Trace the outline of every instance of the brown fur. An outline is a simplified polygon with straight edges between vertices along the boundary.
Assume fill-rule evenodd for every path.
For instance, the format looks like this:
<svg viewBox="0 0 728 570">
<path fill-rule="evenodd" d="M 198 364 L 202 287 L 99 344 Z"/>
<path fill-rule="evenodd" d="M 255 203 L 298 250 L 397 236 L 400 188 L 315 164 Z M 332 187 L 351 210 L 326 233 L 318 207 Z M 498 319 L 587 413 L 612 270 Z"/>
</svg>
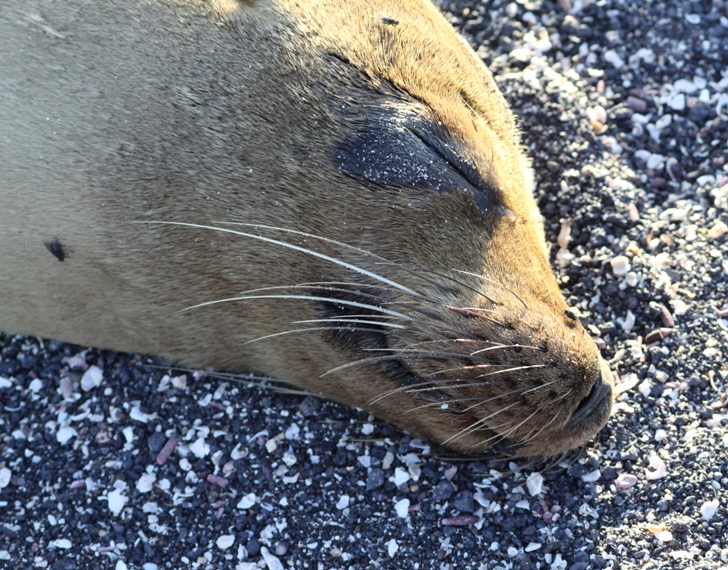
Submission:
<svg viewBox="0 0 728 570">
<path fill-rule="evenodd" d="M 487 69 L 426 0 L 339 0 L 157 1 L 31 3 L 13 0 L 0 4 L 0 254 L 0 329 L 118 350 L 163 355 L 191 365 L 262 372 L 373 413 L 432 440 L 471 454 L 496 443 L 513 455 L 549 455 L 582 444 L 605 424 L 612 393 L 583 422 L 563 427 L 599 377 L 611 387 L 611 376 L 583 328 L 570 318 L 547 261 L 542 232 L 513 118 Z M 475 161 L 481 177 L 493 189 L 499 209 L 482 215 L 469 193 L 377 186 L 348 175 L 332 160 L 341 142 L 354 138 L 364 112 L 390 100 L 438 120 Z M 181 311 L 197 304 L 238 297 L 245 291 L 280 286 L 248 295 L 309 295 L 376 305 L 404 316 L 377 316 L 354 305 L 279 298 L 229 301 Z M 319 257 L 233 232 L 258 235 L 329 255 L 403 286 L 397 287 Z M 311 282 L 356 283 L 323 289 L 292 287 Z M 213 226 L 224 230 L 164 224 L 135 222 L 175 222 Z M 380 356 L 397 357 L 340 368 L 348 363 Z M 262 226 L 298 231 L 348 245 L 339 244 Z M 311 330 L 253 340 L 304 327 Z M 402 328 L 368 324 L 388 320 Z M 345 320 L 292 325 L 324 318 Z M 404 371 L 415 380 L 396 377 Z"/>
</svg>

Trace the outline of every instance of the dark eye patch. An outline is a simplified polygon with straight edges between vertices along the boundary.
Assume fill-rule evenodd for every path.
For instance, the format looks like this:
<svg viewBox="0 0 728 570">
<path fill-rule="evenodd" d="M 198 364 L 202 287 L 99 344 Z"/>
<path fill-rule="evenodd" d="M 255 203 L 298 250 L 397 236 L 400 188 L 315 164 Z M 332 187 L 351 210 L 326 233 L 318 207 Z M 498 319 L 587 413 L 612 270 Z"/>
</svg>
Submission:
<svg viewBox="0 0 728 570">
<path fill-rule="evenodd" d="M 487 214 L 498 207 L 496 190 L 485 181 L 461 147 L 442 125 L 420 112 L 415 105 L 397 101 L 394 97 L 383 96 L 381 105 L 369 107 L 364 116 L 359 119 L 362 124 L 357 130 L 356 135 L 339 146 L 335 156 L 336 163 L 340 169 L 350 175 L 378 185 L 402 188 L 428 189 L 449 193 L 464 189 L 470 190 L 477 206 L 482 214 Z"/>
</svg>

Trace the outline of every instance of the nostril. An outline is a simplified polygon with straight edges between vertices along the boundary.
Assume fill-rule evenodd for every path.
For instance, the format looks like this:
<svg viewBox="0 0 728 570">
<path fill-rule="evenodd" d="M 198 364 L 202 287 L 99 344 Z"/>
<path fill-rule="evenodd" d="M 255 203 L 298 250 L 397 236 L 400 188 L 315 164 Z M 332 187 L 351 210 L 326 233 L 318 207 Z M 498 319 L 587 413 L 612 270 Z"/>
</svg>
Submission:
<svg viewBox="0 0 728 570">
<path fill-rule="evenodd" d="M 611 388 L 609 384 L 603 382 L 602 373 L 600 371 L 588 395 L 583 399 L 566 424 L 563 428 L 568 429 L 573 427 L 590 416 L 601 404 L 611 393 Z"/>
</svg>

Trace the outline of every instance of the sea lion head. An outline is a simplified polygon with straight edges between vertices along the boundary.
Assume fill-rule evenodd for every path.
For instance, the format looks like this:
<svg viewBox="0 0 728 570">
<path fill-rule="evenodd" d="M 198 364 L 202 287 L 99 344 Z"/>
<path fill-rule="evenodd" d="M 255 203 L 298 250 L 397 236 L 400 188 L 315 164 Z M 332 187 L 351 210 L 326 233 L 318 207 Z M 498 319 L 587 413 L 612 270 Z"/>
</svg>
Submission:
<svg viewBox="0 0 728 570">
<path fill-rule="evenodd" d="M 229 229 L 294 247 L 298 265 L 307 257 L 306 272 L 296 273 L 287 258 L 288 301 L 302 301 L 313 314 L 296 319 L 277 293 L 275 302 L 283 307 L 275 329 L 262 340 L 291 355 L 295 365 L 278 369 L 285 378 L 309 378 L 300 384 L 332 398 L 364 408 L 400 426 L 467 454 L 495 448 L 511 455 L 552 455 L 585 443 L 605 424 L 612 406 L 612 376 L 595 345 L 565 304 L 548 262 L 541 221 L 532 193 L 530 171 L 512 115 L 484 64 L 452 30 L 433 6 L 423 2 L 355 2 L 343 11 L 328 10 L 316 3 L 276 2 L 275 6 L 292 29 L 282 55 L 297 70 L 288 101 L 298 100 L 301 108 L 284 110 L 286 147 L 299 146 L 298 154 L 281 159 L 292 170 L 291 190 L 281 202 L 276 223 Z M 282 292 L 280 277 L 265 294 Z M 300 191 L 302 171 L 307 187 Z"/>
</svg>

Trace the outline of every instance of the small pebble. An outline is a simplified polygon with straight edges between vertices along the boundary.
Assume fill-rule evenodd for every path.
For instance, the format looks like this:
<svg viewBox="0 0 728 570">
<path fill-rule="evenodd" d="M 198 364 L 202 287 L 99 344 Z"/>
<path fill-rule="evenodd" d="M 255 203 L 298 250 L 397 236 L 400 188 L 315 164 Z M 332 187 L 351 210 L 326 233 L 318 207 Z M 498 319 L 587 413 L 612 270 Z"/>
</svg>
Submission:
<svg viewBox="0 0 728 570">
<path fill-rule="evenodd" d="M 647 109 L 647 103 L 642 99 L 632 96 L 628 96 L 627 101 L 627 106 L 631 109 L 639 113 L 644 113 Z"/>
<path fill-rule="evenodd" d="M 620 276 L 625 275 L 630 269 L 630 263 L 629 259 L 625 256 L 615 256 L 610 262 L 612 270 L 615 275 Z"/>
<path fill-rule="evenodd" d="M 443 526 L 468 526 L 476 523 L 480 521 L 480 517 L 475 515 L 467 514 L 465 515 L 460 515 L 455 517 L 451 517 L 445 518 L 440 521 Z"/>
<path fill-rule="evenodd" d="M 669 310 L 666 306 L 661 304 L 660 307 L 660 318 L 663 325 L 668 328 L 672 328 L 676 325 L 673 317 Z"/>
<path fill-rule="evenodd" d="M 714 240 L 718 239 L 728 233 L 728 226 L 723 222 L 719 220 L 708 230 L 707 235 L 709 239 Z"/>
<path fill-rule="evenodd" d="M 700 24 L 701 22 L 701 17 L 699 14 L 691 13 L 689 14 L 685 14 L 685 20 L 689 23 L 695 25 Z"/>
<path fill-rule="evenodd" d="M 678 93 L 672 96 L 668 102 L 668 106 L 672 108 L 673 110 L 678 111 L 683 111 L 686 106 L 686 99 L 684 93 Z"/>
<path fill-rule="evenodd" d="M 673 329 L 663 327 L 663 328 L 658 329 L 650 331 L 644 338 L 644 342 L 648 345 L 653 344 L 659 342 L 663 340 L 672 334 Z"/>
<path fill-rule="evenodd" d="M 219 549 L 224 550 L 228 549 L 234 544 L 235 540 L 235 535 L 220 535 L 217 540 L 216 543 Z"/>
<path fill-rule="evenodd" d="M 156 480 L 156 474 L 152 473 L 143 473 L 137 482 L 136 489 L 141 493 L 147 493 L 151 491 Z"/>
</svg>

